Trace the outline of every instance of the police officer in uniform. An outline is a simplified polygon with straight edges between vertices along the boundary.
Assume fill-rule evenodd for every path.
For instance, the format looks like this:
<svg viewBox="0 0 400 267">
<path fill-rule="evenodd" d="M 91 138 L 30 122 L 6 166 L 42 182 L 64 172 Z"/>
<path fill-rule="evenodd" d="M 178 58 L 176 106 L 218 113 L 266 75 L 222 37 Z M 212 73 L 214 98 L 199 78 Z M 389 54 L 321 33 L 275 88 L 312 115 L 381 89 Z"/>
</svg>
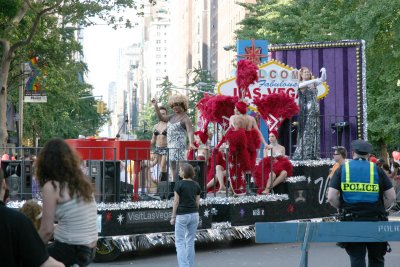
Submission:
<svg viewBox="0 0 400 267">
<path fill-rule="evenodd" d="M 356 140 L 351 143 L 353 160 L 349 160 L 338 169 L 332 177 L 328 193 L 328 202 L 342 213 L 341 220 L 346 221 L 387 221 L 387 217 L 386 208 L 390 207 L 396 200 L 396 196 L 391 182 L 384 172 L 373 163 L 368 161 L 368 156 L 372 149 L 372 145 L 364 140 Z M 366 267 L 365 256 L 368 249 L 369 267 L 384 267 L 384 258 L 387 248 L 387 242 L 371 242 L 369 243 L 346 243 L 343 245 L 350 257 L 351 267 Z"/>
</svg>

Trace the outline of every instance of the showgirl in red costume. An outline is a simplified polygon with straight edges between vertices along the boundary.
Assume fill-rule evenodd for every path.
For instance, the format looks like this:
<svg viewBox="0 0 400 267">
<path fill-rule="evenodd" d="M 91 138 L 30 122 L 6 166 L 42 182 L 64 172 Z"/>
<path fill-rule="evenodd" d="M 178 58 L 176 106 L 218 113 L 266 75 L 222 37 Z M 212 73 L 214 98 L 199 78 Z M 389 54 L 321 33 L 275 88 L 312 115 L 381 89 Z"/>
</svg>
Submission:
<svg viewBox="0 0 400 267">
<path fill-rule="evenodd" d="M 262 117 L 267 123 L 270 132 L 269 137 L 271 144 L 266 147 L 267 157 L 260 161 L 256 168 L 255 175 L 255 183 L 258 187 L 258 193 L 268 194 L 272 188 L 282 182 L 284 182 L 286 177 L 292 175 L 293 167 L 290 161 L 285 157 L 285 148 L 277 143 L 277 136 L 278 138 L 277 130 L 280 126 L 283 120 L 292 118 L 293 115 L 297 114 L 299 109 L 293 98 L 288 95 L 283 93 L 266 95 L 261 98 L 256 98 L 253 102 L 257 107 Z M 270 123 L 277 120 L 276 124 Z M 272 174 L 271 171 L 271 161 L 272 163 Z"/>
<path fill-rule="evenodd" d="M 290 161 L 285 155 L 285 148 L 277 143 L 277 138 L 278 136 L 277 131 L 271 131 L 269 134 L 269 138 L 270 144 L 264 149 L 266 156 L 263 160 L 259 162 L 257 166 L 254 174 L 255 178 L 255 184 L 258 188 L 257 194 L 269 194 L 271 189 L 281 183 L 285 181 L 288 176 L 292 176 L 293 171 L 293 167 Z M 272 173 L 271 170 L 271 163 L 272 165 Z"/>
<path fill-rule="evenodd" d="M 208 192 L 214 191 L 214 185 L 218 193 L 226 193 L 225 177 L 226 169 L 225 151 L 226 147 L 222 146 L 218 149 L 214 149 L 209 159 L 208 164 L 207 186 L 206 187 Z M 216 180 L 214 177 L 215 174 Z"/>
<path fill-rule="evenodd" d="M 196 131 L 195 133 L 194 131 L 194 139 L 195 139 L 194 143 L 195 149 L 192 148 L 188 151 L 187 160 L 206 160 L 207 154 L 207 145 L 208 135 L 204 132 L 200 131 Z M 197 151 L 197 156 L 196 154 Z"/>
<path fill-rule="evenodd" d="M 197 107 L 201 113 L 201 116 L 205 122 L 203 130 L 202 129 L 203 135 L 207 135 L 207 127 L 210 122 L 217 123 L 221 125 L 223 129 L 227 130 L 229 123 L 229 119 L 234 113 L 234 106 L 238 99 L 237 97 L 220 95 L 211 96 L 206 94 L 203 99 L 201 99 L 197 105 Z M 219 192 L 224 193 L 226 189 L 225 184 L 225 171 L 226 167 L 225 150 L 219 147 L 214 149 L 208 161 L 207 190 L 212 191 L 214 188 L 214 183 L 217 183 L 216 187 Z M 219 143 L 221 147 L 223 142 Z"/>
<path fill-rule="evenodd" d="M 245 175 L 248 170 L 250 170 L 250 159 L 249 154 L 247 148 L 248 143 L 246 134 L 244 129 L 234 126 L 229 129 L 217 146 L 216 149 L 220 148 L 222 144 L 226 143 L 229 148 L 228 152 L 229 172 L 231 186 L 233 191 L 235 195 L 242 195 L 246 193 L 246 179 Z"/>
</svg>

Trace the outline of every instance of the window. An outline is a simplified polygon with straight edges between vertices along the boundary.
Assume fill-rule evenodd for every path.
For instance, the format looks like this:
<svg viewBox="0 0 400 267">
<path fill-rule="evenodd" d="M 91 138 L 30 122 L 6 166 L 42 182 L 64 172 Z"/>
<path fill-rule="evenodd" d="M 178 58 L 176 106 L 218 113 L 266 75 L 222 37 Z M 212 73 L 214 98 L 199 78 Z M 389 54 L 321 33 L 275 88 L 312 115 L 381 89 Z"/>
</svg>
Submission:
<svg viewBox="0 0 400 267">
<path fill-rule="evenodd" d="M 161 44 L 161 40 L 156 40 L 156 44 Z"/>
<path fill-rule="evenodd" d="M 156 47 L 156 51 L 161 51 L 161 47 Z"/>
</svg>

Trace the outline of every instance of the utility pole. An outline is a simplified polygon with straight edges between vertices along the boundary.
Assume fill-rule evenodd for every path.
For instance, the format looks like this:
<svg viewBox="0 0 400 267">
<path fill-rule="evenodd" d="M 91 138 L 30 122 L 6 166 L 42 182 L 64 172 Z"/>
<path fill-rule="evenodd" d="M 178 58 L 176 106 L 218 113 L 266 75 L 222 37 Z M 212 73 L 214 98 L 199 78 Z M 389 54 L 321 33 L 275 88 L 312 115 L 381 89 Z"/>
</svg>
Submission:
<svg viewBox="0 0 400 267">
<path fill-rule="evenodd" d="M 18 134 L 18 141 L 19 147 L 23 148 L 23 133 L 24 113 L 24 97 L 25 81 L 25 77 L 31 73 L 31 69 L 30 68 L 26 68 L 26 63 L 21 63 L 21 67 L 20 65 L 21 71 L 21 80 L 19 88 L 19 113 Z"/>
</svg>

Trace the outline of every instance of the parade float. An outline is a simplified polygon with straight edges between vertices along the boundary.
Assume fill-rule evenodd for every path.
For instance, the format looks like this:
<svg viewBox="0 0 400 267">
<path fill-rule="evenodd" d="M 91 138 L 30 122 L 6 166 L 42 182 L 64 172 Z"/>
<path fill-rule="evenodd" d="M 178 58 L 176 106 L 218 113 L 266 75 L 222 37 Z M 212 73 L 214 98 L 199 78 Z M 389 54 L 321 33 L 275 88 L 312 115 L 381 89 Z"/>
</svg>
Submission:
<svg viewBox="0 0 400 267">
<path fill-rule="evenodd" d="M 257 117 L 257 110 L 251 102 L 255 97 L 276 93 L 284 93 L 296 100 L 299 79 L 297 70 L 306 65 L 315 75 L 323 67 L 327 69 L 328 79 L 318 89 L 321 119 L 320 124 L 321 129 L 320 142 L 321 159 L 292 161 L 293 175 L 275 189 L 273 194 L 235 197 L 227 195 L 205 194 L 205 176 L 207 166 L 196 161 L 189 163 L 200 166 L 195 177 L 204 189 L 199 210 L 200 218 L 197 235 L 197 242 L 213 242 L 224 240 L 253 238 L 255 234 L 254 222 L 295 220 L 329 216 L 336 212 L 326 201 L 325 195 L 328 185 L 327 175 L 334 161 L 330 160 L 333 146 L 341 145 L 349 149 L 351 140 L 367 137 L 367 121 L 365 71 L 365 43 L 359 39 L 333 42 L 290 44 L 270 44 L 268 48 L 258 47 L 256 42 L 250 42 L 243 57 L 250 60 L 259 59 L 259 80 L 244 93 L 244 97 L 250 100 L 251 109 Z M 168 196 L 172 189 L 171 185 L 167 185 L 165 199 L 149 200 L 140 189 L 141 162 L 150 158 L 150 141 L 126 141 L 110 139 L 93 140 L 79 139 L 67 140 L 70 145 L 74 146 L 87 163 L 88 173 L 96 187 L 96 199 L 98 203 L 98 246 L 95 261 L 112 261 L 122 253 L 160 246 L 174 245 L 174 228 L 169 222 L 172 210 L 172 202 Z M 2 168 L 9 171 L 5 175 L 12 189 L 10 207 L 18 208 L 22 205 L 20 200 L 31 197 L 32 166 L 30 161 L 2 161 Z M 290 120 L 287 129 L 282 135 L 282 141 L 289 157 L 294 153 L 296 139 L 291 135 L 295 133 Z M 217 85 L 216 90 L 219 95 L 237 96 L 239 92 L 233 77 Z M 121 162 L 133 162 L 131 170 L 136 181 L 133 186 L 127 183 L 127 177 L 121 177 Z M 277 124 L 280 119 L 271 114 L 269 119 L 260 119 L 262 128 L 267 128 Z"/>
</svg>

